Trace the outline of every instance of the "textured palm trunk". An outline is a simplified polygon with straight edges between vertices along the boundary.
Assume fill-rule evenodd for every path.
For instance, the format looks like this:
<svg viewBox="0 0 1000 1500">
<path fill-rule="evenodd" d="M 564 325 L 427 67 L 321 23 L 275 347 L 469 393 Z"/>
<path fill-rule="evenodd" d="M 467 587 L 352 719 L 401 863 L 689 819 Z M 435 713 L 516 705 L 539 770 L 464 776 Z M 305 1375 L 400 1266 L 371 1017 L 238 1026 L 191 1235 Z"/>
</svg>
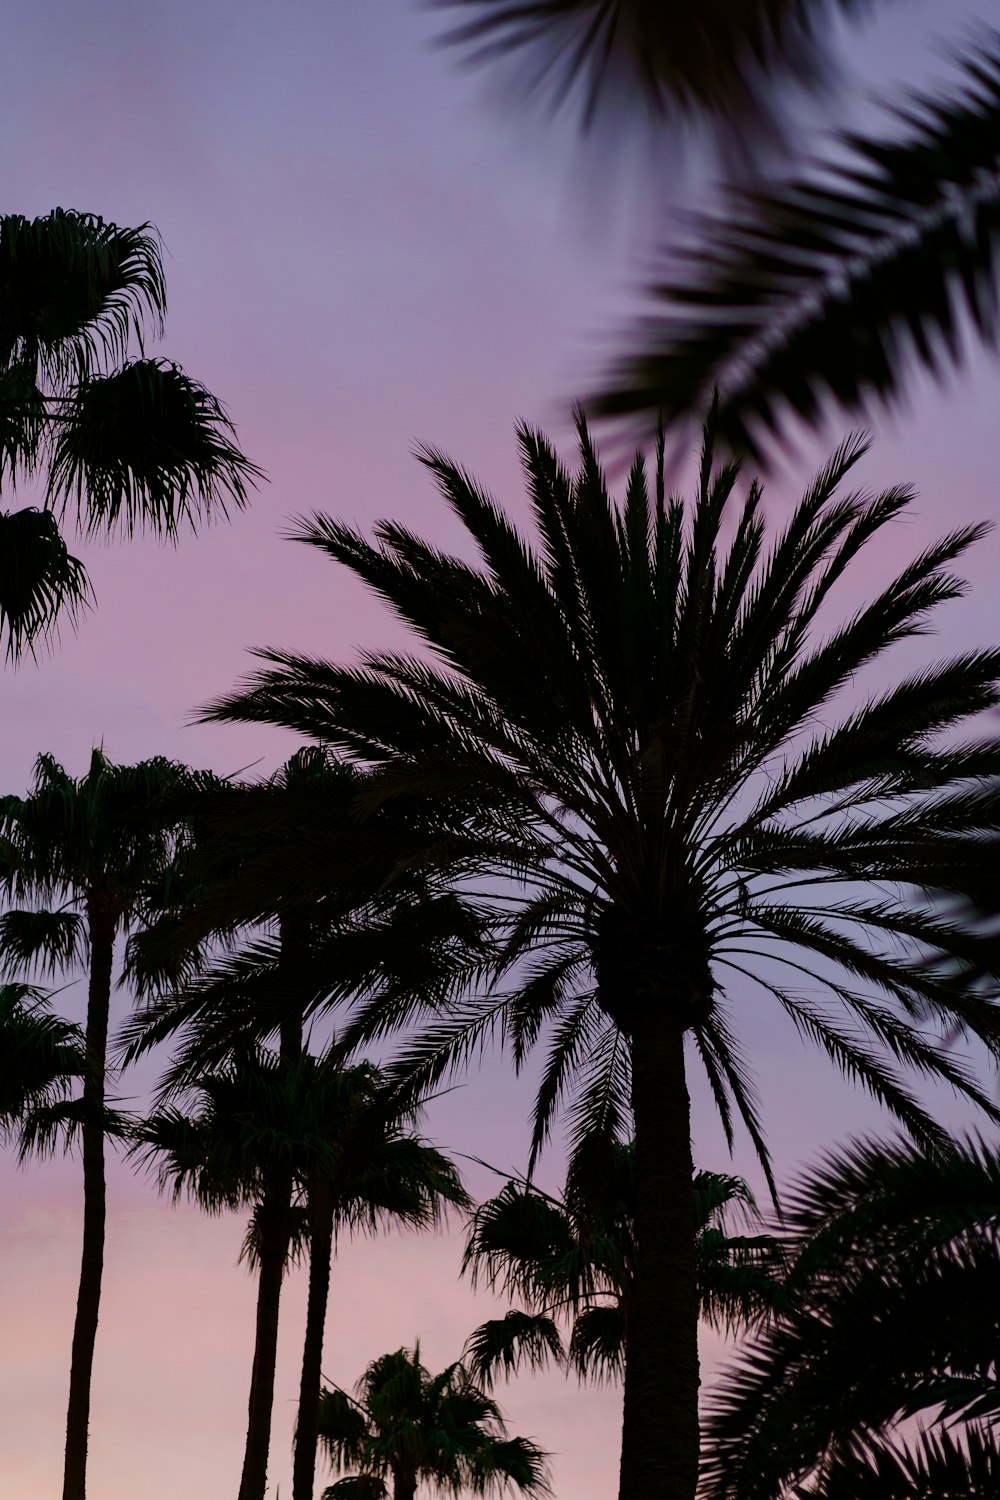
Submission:
<svg viewBox="0 0 1000 1500">
<path fill-rule="evenodd" d="M 323 1189 L 312 1189 L 309 1196 L 310 1261 L 307 1318 L 303 1355 L 294 1454 L 292 1500 L 313 1500 L 318 1429 L 324 1334 L 329 1291 L 333 1237 L 333 1195 Z"/>
<path fill-rule="evenodd" d="M 266 1488 L 276 1363 L 280 1301 L 290 1231 L 291 1178 L 287 1177 L 271 1185 L 262 1204 L 255 1344 L 248 1409 L 248 1421 L 244 1460 L 238 1500 L 264 1500 Z"/>
<path fill-rule="evenodd" d="M 90 966 L 86 1036 L 87 1070 L 84 1080 L 82 1141 L 84 1188 L 83 1243 L 72 1347 L 64 1465 L 63 1500 L 85 1500 L 93 1363 L 102 1285 L 106 1216 L 106 1189 L 104 1151 L 105 1074 L 115 927 L 114 916 L 92 900 L 87 910 L 90 951 Z"/>
<path fill-rule="evenodd" d="M 685 1077 L 683 1031 L 658 1016 L 650 1005 L 631 1030 L 632 1086 L 635 1131 L 636 1255 L 626 1367 L 619 1500 L 694 1500 L 698 1476 L 699 1444 L 698 1403 L 699 1376 L 697 1338 L 698 1302 L 689 1097 Z"/>
<path fill-rule="evenodd" d="M 393 1483 L 392 1500 L 415 1500 L 417 1484 L 416 1475 L 401 1469 L 393 1469 Z"/>
</svg>

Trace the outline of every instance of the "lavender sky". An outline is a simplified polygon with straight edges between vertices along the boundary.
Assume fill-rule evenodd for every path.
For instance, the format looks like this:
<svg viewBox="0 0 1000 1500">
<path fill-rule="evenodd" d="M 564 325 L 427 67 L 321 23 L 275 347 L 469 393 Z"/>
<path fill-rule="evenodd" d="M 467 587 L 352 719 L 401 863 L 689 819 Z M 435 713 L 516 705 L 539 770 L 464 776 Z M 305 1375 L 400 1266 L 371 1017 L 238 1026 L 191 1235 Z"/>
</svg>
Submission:
<svg viewBox="0 0 1000 1500">
<path fill-rule="evenodd" d="M 698 172 L 680 181 L 675 157 L 586 156 L 563 134 L 505 114 L 428 42 L 437 24 L 406 0 L 131 0 L 6 0 L 0 70 L 5 211 L 37 215 L 57 205 L 99 212 L 125 225 L 154 220 L 168 248 L 169 323 L 163 350 L 225 399 L 247 451 L 269 474 L 250 511 L 173 550 L 148 541 L 86 551 L 100 607 L 45 660 L 4 674 L 0 695 L 0 790 L 23 791 L 37 751 L 50 750 L 78 775 L 96 741 L 119 762 L 161 753 L 224 771 L 274 768 L 296 743 L 276 732 L 194 725 L 194 709 L 247 670 L 246 646 L 269 643 L 343 657 L 396 638 L 387 617 L 328 562 L 280 538 L 290 516 L 319 507 L 364 525 L 389 513 L 448 546 L 457 540 L 410 449 L 420 439 L 445 447 L 483 477 L 516 515 L 522 512 L 511 426 L 522 414 L 565 436 L 565 402 L 592 381 L 596 353 L 617 325 L 657 202 L 697 201 Z M 96 1500 L 204 1500 L 236 1490 L 253 1332 L 253 1283 L 235 1263 L 243 1226 L 160 1203 L 149 1183 L 112 1167 L 106 1292 L 95 1374 L 91 1489 Z M 0 1495 L 9 1500 L 49 1500 L 57 1491 L 80 1225 L 79 1163 L 56 1161 L 19 1172 L 0 1165 Z M 948 396 L 919 388 L 908 412 L 883 426 L 862 477 L 872 487 L 910 479 L 923 496 L 915 514 L 845 590 L 846 608 L 937 531 L 995 513 L 997 370 L 978 359 Z M 343 1245 L 334 1274 L 325 1372 L 349 1385 L 370 1357 L 419 1337 L 430 1364 L 449 1362 L 490 1303 L 456 1284 L 459 1234 Z M 786 1176 L 824 1145 L 879 1125 L 878 1114 L 748 996 L 744 1033 L 756 1056 L 771 1144 Z M 581 1391 L 554 1376 L 519 1382 L 503 1395 L 513 1426 L 552 1449 L 559 1500 L 601 1500 L 614 1493 L 619 1405 L 614 1390 Z M 493 1058 L 471 1084 L 436 1105 L 427 1126 L 438 1142 L 514 1168 L 523 1164 L 530 1085 Z M 850 65 L 870 81 L 925 78 L 938 67 L 935 33 L 956 37 L 974 8 L 909 0 L 849 44 Z M 995 638 L 998 542 L 991 537 L 969 561 L 974 587 L 920 651 L 935 655 Z M 305 1287 L 294 1276 L 286 1298 L 271 1479 L 286 1492 Z M 697 1157 L 703 1166 L 725 1166 L 723 1145 L 701 1093 L 695 1099 Z M 771 514 L 781 515 L 793 482 L 788 476 L 770 494 Z M 860 95 L 837 118 L 870 117 Z M 490 1179 L 472 1169 L 469 1185 L 483 1193 Z M 59 1002 L 78 1014 L 78 991 Z M 736 1164 L 755 1176 L 748 1152 Z"/>
</svg>

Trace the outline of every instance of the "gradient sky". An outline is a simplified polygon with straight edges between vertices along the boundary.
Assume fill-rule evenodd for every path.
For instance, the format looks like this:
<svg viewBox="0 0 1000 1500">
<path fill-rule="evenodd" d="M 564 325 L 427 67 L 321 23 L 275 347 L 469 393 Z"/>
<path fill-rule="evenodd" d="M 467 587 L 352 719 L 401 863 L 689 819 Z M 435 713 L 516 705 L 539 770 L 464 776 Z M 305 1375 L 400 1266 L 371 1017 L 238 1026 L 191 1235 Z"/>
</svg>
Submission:
<svg viewBox="0 0 1000 1500">
<path fill-rule="evenodd" d="M 38 215 L 57 205 L 99 212 L 126 225 L 154 220 L 166 243 L 170 310 L 164 351 L 224 398 L 248 452 L 269 474 L 250 511 L 173 550 L 149 541 L 86 551 L 100 607 L 42 663 L 4 674 L 0 700 L 0 788 L 22 792 L 39 749 L 81 773 L 93 742 L 123 763 L 159 752 L 228 772 L 252 763 L 268 772 L 295 747 L 291 736 L 192 723 L 195 706 L 230 686 L 247 667 L 246 646 L 269 643 L 343 657 L 395 638 L 387 617 L 330 563 L 280 538 L 290 516 L 319 507 L 365 525 L 389 513 L 448 546 L 457 540 L 410 449 L 418 439 L 444 446 L 488 481 L 516 515 L 521 506 L 511 424 L 522 414 L 565 436 L 565 401 L 586 386 L 628 295 L 656 204 L 698 200 L 699 171 L 680 181 L 676 155 L 588 155 L 531 119 L 512 120 L 428 43 L 435 23 L 406 0 L 146 0 L 6 0 L 0 71 L 5 210 Z M 204 1500 L 236 1491 L 252 1345 L 253 1283 L 235 1263 L 243 1226 L 160 1203 L 148 1182 L 112 1167 L 106 1291 L 95 1372 L 91 1483 L 94 1500 Z M 0 1165 L 0 1497 L 45 1500 L 57 1493 L 80 1227 L 79 1163 L 57 1161 L 18 1172 Z M 846 589 L 847 607 L 940 529 L 995 514 L 997 370 L 980 358 L 947 396 L 919 388 L 907 413 L 884 425 L 862 475 L 869 486 L 912 480 L 923 496 L 915 513 Z M 490 1304 L 455 1282 L 461 1239 L 455 1234 L 342 1246 L 333 1281 L 325 1372 L 349 1385 L 370 1357 L 419 1337 L 430 1364 L 447 1363 Z M 826 1144 L 880 1124 L 876 1112 L 748 997 L 745 1034 L 757 1060 L 770 1138 L 784 1176 Z M 514 1427 L 552 1449 L 558 1500 L 604 1500 L 614 1493 L 620 1404 L 614 1390 L 581 1391 L 555 1377 L 520 1381 L 502 1396 Z M 435 1108 L 427 1127 L 439 1142 L 515 1168 L 523 1163 L 530 1086 L 497 1060 Z M 943 28 L 954 38 L 975 8 L 910 1 L 850 44 L 851 65 L 871 82 L 934 73 Z M 969 561 L 973 593 L 943 616 L 941 633 L 909 659 L 988 641 L 996 634 L 997 540 L 991 537 Z M 286 1492 L 305 1287 L 295 1275 L 286 1294 L 271 1479 Z M 701 1165 L 725 1166 L 724 1147 L 703 1096 L 695 1092 L 696 1151 Z M 841 121 L 870 116 L 862 86 Z M 791 480 L 774 487 L 770 510 L 780 516 Z M 473 1170 L 469 1185 L 482 1193 L 490 1179 Z M 758 1180 L 742 1147 L 736 1165 Z"/>
</svg>

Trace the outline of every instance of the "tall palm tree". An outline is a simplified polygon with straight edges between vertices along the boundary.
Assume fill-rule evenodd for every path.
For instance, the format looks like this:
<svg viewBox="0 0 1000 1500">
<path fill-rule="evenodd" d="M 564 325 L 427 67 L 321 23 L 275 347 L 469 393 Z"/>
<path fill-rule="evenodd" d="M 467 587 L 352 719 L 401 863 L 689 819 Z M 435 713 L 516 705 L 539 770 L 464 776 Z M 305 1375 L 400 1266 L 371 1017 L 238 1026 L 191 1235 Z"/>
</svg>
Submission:
<svg viewBox="0 0 1000 1500">
<path fill-rule="evenodd" d="M 160 240 L 150 224 L 125 229 L 94 215 L 57 209 L 32 221 L 19 214 L 0 215 L 0 481 L 37 480 L 44 489 L 43 505 L 0 514 L 0 627 L 9 657 L 15 658 L 53 628 L 61 611 L 73 616 L 90 598 L 83 564 L 70 555 L 59 524 L 70 514 L 83 534 L 128 535 L 145 528 L 167 537 L 247 501 L 247 488 L 260 474 L 234 443 L 232 426 L 217 398 L 175 364 L 143 356 L 144 338 L 162 331 L 166 294 Z M 139 357 L 129 357 L 130 345 L 138 345 Z"/>
<path fill-rule="evenodd" d="M 995 1494 L 1000 1454 L 990 1427 L 1000 1414 L 997 1352 L 1000 1342 L 1000 1149 L 969 1139 L 931 1151 L 908 1144 L 861 1143 L 831 1154 L 794 1186 L 786 1204 L 787 1301 L 770 1325 L 756 1334 L 720 1379 L 709 1399 L 703 1474 L 705 1500 L 778 1500 L 788 1494 L 828 1497 L 880 1494 L 925 1497 Z M 916 1440 L 894 1436 L 900 1419 L 921 1418 Z M 947 1433 L 929 1433 L 926 1423 L 964 1427 L 957 1449 Z M 963 1472 L 963 1449 L 972 1466 Z"/>
<path fill-rule="evenodd" d="M 622 1378 L 625 1369 L 635 1261 L 635 1180 L 633 1143 L 601 1140 L 587 1143 L 570 1164 L 562 1200 L 553 1199 L 525 1181 L 515 1179 L 477 1209 L 471 1221 L 462 1269 L 524 1305 L 484 1324 L 471 1335 L 466 1348 L 472 1377 L 491 1386 L 498 1373 L 513 1373 L 524 1364 L 540 1369 L 551 1357 L 575 1370 L 581 1378 Z M 742 1179 L 700 1170 L 694 1180 L 699 1303 L 702 1318 L 715 1327 L 735 1328 L 756 1322 L 780 1299 L 781 1244 L 773 1235 L 730 1234 L 727 1219 L 735 1209 L 755 1213 L 754 1201 Z M 571 1321 L 568 1346 L 564 1348 L 559 1326 Z"/>
<path fill-rule="evenodd" d="M 83 1077 L 86 1066 L 83 1035 L 79 1027 L 52 1014 L 48 997 L 34 987 L 21 983 L 4 983 L 0 985 L 0 1142 L 16 1138 L 22 1160 L 34 1146 L 45 1141 L 53 1114 L 67 1102 L 78 1080 Z"/>
<path fill-rule="evenodd" d="M 132 766 L 116 766 L 97 748 L 84 777 L 75 780 L 48 754 L 37 757 L 33 788 L 26 797 L 10 795 L 0 798 L 0 893 L 7 907 L 0 917 L 0 964 L 9 974 L 33 965 L 45 973 L 84 970 L 89 978 L 85 1040 L 86 1065 L 81 1101 L 84 1196 L 83 1250 L 73 1338 L 67 1423 L 63 1500 L 84 1500 L 92 1371 L 103 1271 L 106 1209 L 104 1139 L 107 1122 L 107 1045 L 115 941 L 140 918 L 145 893 L 169 859 L 180 832 L 163 806 L 166 796 L 195 775 L 177 764 L 158 757 Z"/>
<path fill-rule="evenodd" d="M 324 1389 L 321 1400 L 320 1431 L 322 1443 L 337 1470 L 357 1470 L 325 1490 L 323 1500 L 414 1500 L 418 1485 L 428 1483 L 435 1492 L 458 1495 L 465 1489 L 478 1496 L 515 1490 L 527 1496 L 549 1494 L 544 1453 L 529 1439 L 508 1436 L 499 1407 L 475 1382 L 459 1362 L 433 1377 L 421 1363 L 419 1344 L 412 1350 L 401 1349 L 372 1361 L 357 1384 L 355 1401 L 338 1389 Z"/>
<path fill-rule="evenodd" d="M 327 516 L 304 522 L 297 535 L 360 576 L 409 624 L 421 653 L 369 653 L 353 668 L 273 648 L 244 689 L 207 709 L 208 718 L 283 724 L 363 759 L 374 769 L 360 808 L 421 793 L 453 827 L 425 856 L 494 911 L 504 983 L 442 1006 L 360 1004 L 344 1041 L 380 1034 L 404 1014 L 425 1025 L 399 1061 L 413 1088 L 426 1088 L 501 1027 L 519 1063 L 543 1033 L 551 1040 L 536 1107 L 535 1148 L 541 1148 L 555 1109 L 575 1087 L 574 1131 L 635 1129 L 637 1256 L 623 1427 L 621 1500 L 692 1500 L 698 1464 L 697 1270 L 688 1070 L 699 1059 L 728 1133 L 738 1113 L 766 1162 L 756 1097 L 733 1026 L 747 992 L 773 1004 L 921 1139 L 943 1138 L 895 1066 L 945 1081 L 998 1117 L 962 1061 L 937 1042 L 938 1022 L 1000 1051 L 1000 1009 L 975 975 L 997 973 L 995 941 L 948 914 L 948 903 L 988 866 L 1000 803 L 1000 743 L 988 727 L 963 741 L 968 722 L 999 701 L 1000 651 L 979 650 L 919 671 L 846 711 L 842 691 L 892 644 L 922 632 L 933 608 L 963 592 L 950 566 L 983 531 L 968 527 L 927 548 L 839 628 L 823 629 L 830 593 L 853 558 L 907 508 L 908 491 L 844 494 L 841 487 L 866 445 L 845 442 L 767 547 L 759 484 L 739 495 L 739 464 L 715 464 L 713 427 L 707 429 L 694 503 L 665 496 L 661 442 L 653 492 L 637 457 L 621 509 L 612 502 L 585 428 L 578 474 L 570 477 L 539 433 L 519 434 L 538 542 L 530 542 L 466 473 L 432 450 L 422 455 L 481 563 L 446 556 L 391 520 L 378 526 L 374 543 Z"/>
<path fill-rule="evenodd" d="M 189 1092 L 200 1102 L 193 1114 L 169 1105 L 153 1115 L 143 1127 L 137 1149 L 145 1159 L 159 1162 L 160 1183 L 172 1186 L 176 1198 L 186 1187 L 210 1211 L 253 1204 L 255 1210 L 246 1249 L 252 1263 L 265 1270 L 262 1248 L 270 1207 L 268 1193 L 273 1182 L 291 1179 L 302 1206 L 302 1230 L 309 1247 L 309 1293 L 293 1474 L 294 1500 L 312 1500 L 323 1342 L 333 1249 L 339 1232 L 373 1231 L 391 1222 L 419 1227 L 433 1224 L 447 1204 L 469 1204 L 451 1162 L 408 1130 L 415 1111 L 401 1111 L 387 1096 L 378 1072 L 367 1063 L 348 1067 L 333 1046 L 319 1059 L 304 1052 L 295 1062 L 264 1052 L 238 1058 L 223 1070 L 205 1075 Z M 262 1456 L 250 1431 L 239 1494 L 241 1500 L 263 1500 L 266 1483 L 267 1447 Z M 274 1339 L 255 1350 L 255 1375 L 273 1382 Z M 270 1371 L 257 1371 L 258 1361 L 270 1358 Z"/>
</svg>

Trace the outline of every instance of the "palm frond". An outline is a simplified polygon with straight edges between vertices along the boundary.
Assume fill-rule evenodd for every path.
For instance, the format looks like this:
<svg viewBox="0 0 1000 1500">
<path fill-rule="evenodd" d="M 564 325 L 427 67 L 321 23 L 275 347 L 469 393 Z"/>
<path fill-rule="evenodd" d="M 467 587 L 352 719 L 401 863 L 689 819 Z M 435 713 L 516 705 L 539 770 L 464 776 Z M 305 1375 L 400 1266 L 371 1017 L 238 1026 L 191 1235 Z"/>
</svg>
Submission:
<svg viewBox="0 0 1000 1500">
<path fill-rule="evenodd" d="M 914 95 L 894 111 L 896 131 L 888 136 L 845 135 L 822 170 L 784 187 L 752 192 L 735 190 L 723 213 L 697 220 L 690 245 L 681 252 L 691 274 L 653 286 L 652 296 L 665 307 L 636 330 L 641 353 L 624 359 L 593 408 L 602 413 L 662 412 L 668 420 L 704 410 L 714 389 L 721 388 L 720 433 L 736 448 L 759 458 L 788 427 L 790 417 L 815 425 L 834 405 L 850 413 L 900 402 L 914 366 L 941 381 L 966 357 L 965 322 L 988 348 L 997 343 L 995 230 L 1000 210 L 1000 33 L 980 25 L 961 61 L 961 79 L 946 93 Z"/>
</svg>

